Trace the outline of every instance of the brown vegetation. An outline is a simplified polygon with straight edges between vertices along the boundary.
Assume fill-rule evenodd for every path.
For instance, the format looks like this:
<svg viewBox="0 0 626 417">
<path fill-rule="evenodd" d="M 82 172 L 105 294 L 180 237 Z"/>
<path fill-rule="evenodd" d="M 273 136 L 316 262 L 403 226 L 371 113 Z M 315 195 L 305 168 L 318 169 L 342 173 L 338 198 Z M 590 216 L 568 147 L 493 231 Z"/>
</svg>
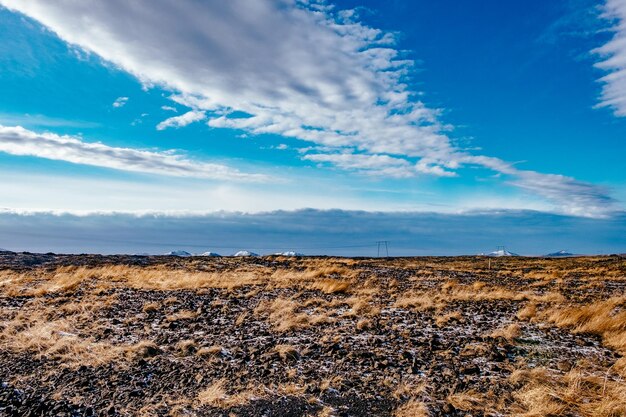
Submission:
<svg viewBox="0 0 626 417">
<path fill-rule="evenodd" d="M 0 364 L 8 371 L 0 371 L 2 379 L 24 390 L 24 384 L 42 384 L 36 389 L 52 390 L 59 375 L 76 375 L 85 367 L 98 372 L 109 369 L 132 374 L 147 366 L 187 367 L 190 373 L 167 389 L 124 404 L 126 415 L 158 415 L 165 408 L 180 415 L 205 415 L 197 410 L 220 410 L 225 416 L 265 402 L 294 401 L 310 415 L 334 415 L 347 401 L 340 396 L 356 395 L 368 407 L 377 405 L 376 415 L 413 416 L 482 414 L 532 416 L 626 416 L 626 357 L 626 323 L 626 265 L 622 258 L 530 259 L 499 259 L 490 265 L 482 258 L 371 259 L 299 258 L 275 258 L 154 260 L 145 265 L 100 262 L 0 269 Z M 37 360 L 41 369 L 24 371 L 33 365 L 12 366 Z M 55 390 L 60 399 L 67 391 Z"/>
</svg>

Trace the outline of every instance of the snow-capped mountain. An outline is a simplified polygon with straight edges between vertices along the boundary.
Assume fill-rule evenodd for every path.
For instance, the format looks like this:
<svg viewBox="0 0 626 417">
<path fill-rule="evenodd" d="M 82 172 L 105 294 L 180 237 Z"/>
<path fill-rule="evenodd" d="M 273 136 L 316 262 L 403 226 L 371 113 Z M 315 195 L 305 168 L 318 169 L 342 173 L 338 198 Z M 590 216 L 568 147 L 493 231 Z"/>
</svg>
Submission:
<svg viewBox="0 0 626 417">
<path fill-rule="evenodd" d="M 163 255 L 169 256 L 188 257 L 192 256 L 192 254 L 186 251 L 182 250 L 174 250 L 176 251 L 171 251 Z"/>
<path fill-rule="evenodd" d="M 306 256 L 303 254 L 298 252 L 292 251 L 288 251 L 284 252 L 278 252 L 273 254 L 277 256 L 295 257 Z"/>
<path fill-rule="evenodd" d="M 520 256 L 518 254 L 511 252 L 510 252 L 505 249 L 500 249 L 495 251 L 494 251 L 487 254 L 486 256 L 495 257 L 518 256 Z"/>
<path fill-rule="evenodd" d="M 217 253 L 208 251 L 203 253 L 197 255 L 197 256 L 212 257 L 221 257 L 221 255 Z"/>
<path fill-rule="evenodd" d="M 557 252 L 546 254 L 548 255 L 543 255 L 546 257 L 565 257 L 576 256 L 572 253 L 570 253 L 564 250 L 562 250 Z"/>
<path fill-rule="evenodd" d="M 242 250 L 235 253 L 233 256 L 238 257 L 252 257 L 259 256 L 258 254 L 246 250 Z"/>
</svg>

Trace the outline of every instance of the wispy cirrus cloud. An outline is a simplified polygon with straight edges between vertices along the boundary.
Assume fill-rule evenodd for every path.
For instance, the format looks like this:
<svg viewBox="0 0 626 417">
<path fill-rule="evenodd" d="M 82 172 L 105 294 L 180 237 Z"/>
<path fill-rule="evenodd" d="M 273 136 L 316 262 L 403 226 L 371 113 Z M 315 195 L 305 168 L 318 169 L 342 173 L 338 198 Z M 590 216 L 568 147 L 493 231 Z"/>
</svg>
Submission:
<svg viewBox="0 0 626 417">
<path fill-rule="evenodd" d="M 615 203 L 602 188 L 564 176 L 521 170 L 497 158 L 470 154 L 454 145 L 448 134 L 450 128 L 441 121 L 440 110 L 427 105 L 407 84 L 414 63 L 397 48 L 393 34 L 370 27 L 359 21 L 356 11 L 337 10 L 326 2 L 297 0 L 233 0 L 226 2 L 198 2 L 190 0 L 84 1 L 0 0 L 0 4 L 36 19 L 67 42 L 92 52 L 132 74 L 147 85 L 158 85 L 173 92 L 172 100 L 191 109 L 187 113 L 163 121 L 157 128 L 180 127 L 206 117 L 210 127 L 239 129 L 252 134 L 274 134 L 310 142 L 313 153 L 303 152 L 301 157 L 312 162 L 332 164 L 342 169 L 401 178 L 419 175 L 454 176 L 462 167 L 477 166 L 503 174 L 510 184 L 550 200 L 558 211 L 596 217 L 611 212 Z M 618 5 L 625 0 L 608 0 Z"/>
<path fill-rule="evenodd" d="M 607 0 L 605 4 L 604 12 L 602 16 L 613 23 L 612 28 L 614 34 L 611 40 L 602 46 L 593 51 L 601 56 L 602 60 L 595 64 L 597 67 L 609 72 L 599 80 L 603 83 L 602 93 L 599 105 L 601 107 L 610 107 L 616 116 L 626 117 L 626 0 Z"/>
<path fill-rule="evenodd" d="M 21 156 L 31 156 L 126 171 L 181 177 L 190 177 L 220 180 L 251 181 L 267 180 L 266 176 L 259 174 L 248 174 L 224 165 L 189 160 L 180 155 L 170 152 L 158 152 L 128 148 L 114 147 L 97 142 L 85 142 L 81 138 L 72 136 L 63 136 L 51 133 L 39 133 L 16 126 L 0 126 L 0 152 Z"/>
</svg>

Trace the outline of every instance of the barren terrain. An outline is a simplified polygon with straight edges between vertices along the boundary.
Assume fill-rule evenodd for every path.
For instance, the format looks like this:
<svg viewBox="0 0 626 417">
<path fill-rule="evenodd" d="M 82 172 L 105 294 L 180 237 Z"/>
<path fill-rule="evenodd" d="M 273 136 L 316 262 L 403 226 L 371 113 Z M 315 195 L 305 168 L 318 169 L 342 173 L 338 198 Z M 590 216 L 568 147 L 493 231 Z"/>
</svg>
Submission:
<svg viewBox="0 0 626 417">
<path fill-rule="evenodd" d="M 619 256 L 558 259 L 472 257 L 372 259 L 267 257 L 253 258 L 185 258 L 167 257 L 17 254 L 0 252 L 0 416 L 385 416 L 626 416 L 626 275 L 626 259 Z"/>
</svg>

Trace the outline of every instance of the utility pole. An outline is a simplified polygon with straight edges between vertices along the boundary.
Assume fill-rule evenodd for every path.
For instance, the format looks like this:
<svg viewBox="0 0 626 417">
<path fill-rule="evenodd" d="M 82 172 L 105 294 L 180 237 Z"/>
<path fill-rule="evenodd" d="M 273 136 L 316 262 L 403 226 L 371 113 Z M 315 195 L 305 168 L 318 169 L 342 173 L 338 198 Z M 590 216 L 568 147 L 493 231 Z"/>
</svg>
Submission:
<svg viewBox="0 0 626 417">
<path fill-rule="evenodd" d="M 380 257 L 381 250 L 381 246 L 382 248 L 384 245 L 385 254 L 387 255 L 384 257 L 389 257 L 388 246 L 389 241 L 377 241 L 377 257 Z"/>
</svg>

